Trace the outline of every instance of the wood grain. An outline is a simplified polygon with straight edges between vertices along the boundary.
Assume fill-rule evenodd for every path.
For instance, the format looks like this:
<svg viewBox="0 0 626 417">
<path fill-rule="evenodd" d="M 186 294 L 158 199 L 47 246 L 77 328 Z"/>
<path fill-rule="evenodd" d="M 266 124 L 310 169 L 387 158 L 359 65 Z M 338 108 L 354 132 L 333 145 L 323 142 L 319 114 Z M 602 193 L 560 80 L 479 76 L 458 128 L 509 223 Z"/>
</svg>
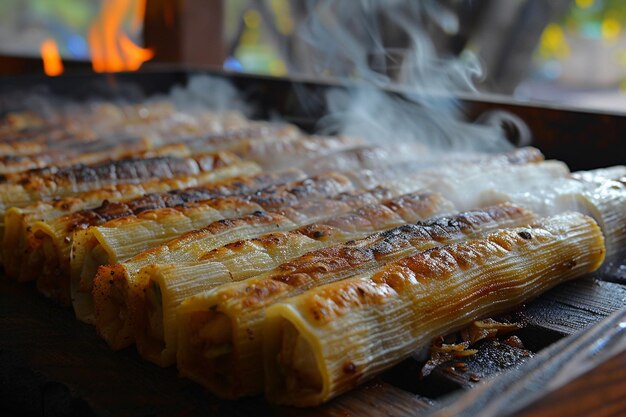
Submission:
<svg viewBox="0 0 626 417">
<path fill-rule="evenodd" d="M 117 352 L 111 351 L 98 337 L 92 327 L 76 321 L 71 311 L 43 298 L 31 286 L 22 286 L 0 280 L 0 415 L 158 416 L 163 415 L 200 416 L 329 416 L 363 416 L 367 417 L 419 415 L 429 409 L 443 395 L 475 387 L 482 390 L 482 382 L 511 369 L 525 369 L 526 364 L 536 364 L 534 357 L 527 362 L 527 351 L 503 346 L 491 341 L 481 344 L 477 356 L 468 360 L 468 371 L 451 373 L 446 369 L 450 364 L 442 365 L 424 380 L 419 379 L 420 362 L 410 359 L 386 373 L 382 377 L 333 400 L 324 406 L 307 410 L 268 406 L 262 398 L 252 398 L 234 402 L 222 401 L 206 393 L 194 383 L 178 378 L 174 369 L 162 369 L 142 360 L 133 349 Z M 618 308 L 626 306 L 626 289 L 621 285 L 588 278 L 557 287 L 521 310 L 520 317 L 530 325 L 519 333 L 527 348 L 535 342 L 541 348 L 596 322 Z M 574 384 L 560 391 L 548 392 L 548 398 L 559 398 L 581 388 Z M 619 375 L 611 374 L 609 380 L 617 384 Z M 470 373 L 478 375 L 479 383 L 469 379 Z M 604 363 L 599 363 L 599 370 L 605 369 Z M 537 406 L 548 400 L 538 399 Z M 545 339 L 545 345 L 536 341 Z M 584 385 L 585 377 L 578 382 Z"/>
<path fill-rule="evenodd" d="M 111 350 L 96 334 L 92 327 L 77 321 L 69 309 L 63 308 L 39 295 L 33 287 L 20 285 L 0 279 L 0 416 L 16 414 L 27 416 L 57 415 L 96 416 L 186 416 L 287 416 L 310 415 L 334 417 L 354 415 L 363 416 L 403 416 L 428 407 L 430 403 L 412 394 L 378 380 L 373 381 L 318 408 L 305 410 L 270 406 L 261 398 L 251 398 L 235 401 L 222 401 L 205 392 L 196 384 L 178 377 L 175 368 L 163 369 L 142 360 L 132 348 L 117 352 Z"/>
<path fill-rule="evenodd" d="M 514 414 L 514 417 L 566 417 L 578 415 L 585 416 L 608 417 L 617 417 L 626 415 L 626 352 L 623 352 L 577 378 L 569 384 L 545 396 L 521 411 Z"/>
<path fill-rule="evenodd" d="M 566 285 L 562 285 L 546 293 L 536 300 L 528 304 L 522 313 L 529 325 L 535 326 L 557 332 L 563 335 L 569 335 L 582 330 L 626 305 L 626 287 L 615 283 L 601 281 L 592 277 L 588 277 L 570 282 Z"/>
<path fill-rule="evenodd" d="M 626 396 L 626 368 L 604 375 L 596 384 L 584 377 L 612 364 L 624 362 L 621 356 L 626 353 L 626 309 L 621 309 L 584 332 L 566 338 L 544 350 L 533 359 L 517 369 L 495 378 L 452 400 L 442 408 L 429 414 L 432 417 L 442 417 L 455 416 L 460 417 L 479 416 L 483 417 L 508 416 L 520 413 L 532 404 L 538 406 L 554 396 L 586 390 L 592 398 L 591 392 L 601 396 L 606 394 L 606 386 L 615 381 L 620 382 L 614 386 L 617 394 L 611 390 L 611 397 Z M 585 401 L 585 397 L 568 397 L 568 401 L 580 404 L 570 415 L 585 416 L 582 409 L 596 407 L 596 402 Z M 622 408 L 621 401 L 615 401 L 614 408 L 618 410 Z"/>
</svg>

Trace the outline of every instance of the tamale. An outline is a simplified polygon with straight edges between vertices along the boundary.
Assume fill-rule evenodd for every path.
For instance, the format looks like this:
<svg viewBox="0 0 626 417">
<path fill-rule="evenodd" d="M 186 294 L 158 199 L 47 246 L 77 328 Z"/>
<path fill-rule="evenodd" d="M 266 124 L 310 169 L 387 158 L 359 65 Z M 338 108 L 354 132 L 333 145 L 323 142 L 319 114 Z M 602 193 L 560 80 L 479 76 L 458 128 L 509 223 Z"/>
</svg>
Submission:
<svg viewBox="0 0 626 417">
<path fill-rule="evenodd" d="M 397 363 L 437 336 L 457 330 L 477 319 L 507 311 L 559 284 L 595 270 L 601 265 L 605 254 L 601 230 L 590 217 L 570 212 L 544 219 L 530 226 L 500 230 L 483 238 L 431 249 L 387 265 L 378 270 L 343 281 L 315 288 L 301 295 L 275 304 L 268 309 L 263 328 L 263 352 L 266 375 L 266 395 L 271 402 L 301 406 L 318 405 Z"/>
<path fill-rule="evenodd" d="M 263 319 L 266 308 L 275 302 L 301 293 L 313 287 L 343 279 L 372 270 L 388 262 L 414 254 L 421 250 L 461 240 L 503 227 L 528 223 L 534 217 L 528 211 L 509 205 L 502 205 L 480 210 L 475 210 L 398 228 L 363 239 L 312 252 L 281 265 L 271 272 L 239 282 L 223 285 L 215 289 L 186 299 L 179 308 L 178 323 L 177 363 L 181 374 L 195 380 L 221 396 L 231 398 L 258 393 L 262 390 L 263 374 L 261 348 Z"/>
</svg>

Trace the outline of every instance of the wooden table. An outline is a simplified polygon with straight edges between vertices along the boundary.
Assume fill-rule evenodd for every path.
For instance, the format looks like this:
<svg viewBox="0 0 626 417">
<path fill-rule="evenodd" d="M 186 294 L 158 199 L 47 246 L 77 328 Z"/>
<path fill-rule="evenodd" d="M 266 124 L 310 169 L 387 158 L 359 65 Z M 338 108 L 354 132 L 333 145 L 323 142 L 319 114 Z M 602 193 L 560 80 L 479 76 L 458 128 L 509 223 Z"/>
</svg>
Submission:
<svg viewBox="0 0 626 417">
<path fill-rule="evenodd" d="M 297 416 L 347 416 L 456 415 L 467 416 L 484 415 L 505 416 L 514 411 L 516 416 L 626 415 L 626 349 L 621 349 L 626 340 L 621 331 L 626 325 L 626 314 L 622 312 L 601 329 L 591 326 L 626 306 L 626 285 L 588 277 L 557 287 L 513 315 L 527 325 L 517 333 L 524 344 L 524 349 L 493 340 L 482 343 L 477 354 L 466 360 L 467 371 L 456 370 L 443 363 L 427 378 L 419 378 L 420 362 L 411 358 L 369 383 L 318 408 L 300 409 L 269 406 L 261 397 L 234 401 L 221 401 L 206 393 L 196 384 L 178 377 L 175 369 L 162 369 L 142 360 L 132 348 L 117 352 L 111 351 L 90 326 L 76 321 L 70 309 L 61 307 L 39 295 L 33 286 L 0 281 L 0 415 L 5 416 L 246 416 L 256 415 Z M 608 345 L 593 344 L 605 336 Z M 586 336 L 583 330 L 591 328 L 596 332 Z M 493 406 L 493 414 L 484 414 Z"/>
</svg>

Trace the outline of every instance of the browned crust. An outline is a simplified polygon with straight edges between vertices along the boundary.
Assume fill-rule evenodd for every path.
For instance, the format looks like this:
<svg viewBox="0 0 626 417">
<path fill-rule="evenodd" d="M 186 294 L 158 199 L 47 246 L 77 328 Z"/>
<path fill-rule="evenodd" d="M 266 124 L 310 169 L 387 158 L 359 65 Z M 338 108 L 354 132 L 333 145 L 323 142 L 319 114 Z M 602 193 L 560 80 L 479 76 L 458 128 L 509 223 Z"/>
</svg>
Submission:
<svg viewBox="0 0 626 417">
<path fill-rule="evenodd" d="M 220 255 L 233 251 L 238 251 L 242 249 L 248 244 L 261 246 L 269 250 L 288 244 L 292 235 L 303 235 L 311 239 L 322 241 L 328 240 L 341 233 L 341 229 L 359 227 L 357 223 L 367 218 L 373 223 L 379 222 L 391 217 L 396 213 L 410 210 L 414 213 L 410 217 L 426 218 L 431 216 L 442 197 L 438 194 L 417 192 L 384 201 L 380 204 L 375 204 L 357 209 L 356 214 L 341 215 L 332 219 L 303 226 L 293 231 L 272 233 L 256 238 L 230 243 L 221 248 L 215 249 L 206 253 L 201 259 L 207 260 L 212 259 L 219 259 Z M 380 186 L 371 192 L 378 197 L 388 196 L 390 192 Z M 346 194 L 342 194 L 338 199 L 342 201 L 347 201 Z"/>
<path fill-rule="evenodd" d="M 252 214 L 233 219 L 224 219 L 218 220 L 205 227 L 188 232 L 166 243 L 166 244 L 149 249 L 131 259 L 136 260 L 146 257 L 150 257 L 154 253 L 159 253 L 164 245 L 170 248 L 175 248 L 183 246 L 188 242 L 192 242 L 208 235 L 214 235 L 226 232 L 234 228 L 245 226 L 256 226 L 273 224 L 280 225 L 290 220 L 279 214 L 270 212 L 257 211 Z"/>
<path fill-rule="evenodd" d="M 495 256 L 503 256 L 512 251 L 532 244 L 533 239 L 547 239 L 543 236 L 535 235 L 545 233 L 542 229 L 536 230 L 529 228 L 519 228 L 510 230 L 502 230 L 491 234 L 485 238 L 428 249 L 391 264 L 374 274 L 370 280 L 354 280 L 319 288 L 312 297 L 307 297 L 304 306 L 305 310 L 316 323 L 323 325 L 353 309 L 368 305 L 381 304 L 387 299 L 414 287 L 418 283 L 422 285 L 429 285 L 434 281 L 444 281 L 459 271 L 483 265 Z M 481 297 L 487 293 L 493 293 L 511 285 L 507 282 L 496 280 L 491 284 L 474 289 L 466 298 L 474 298 Z M 553 265 L 555 276 L 563 275 L 575 266 L 574 260 Z M 458 309 L 468 300 L 460 299 L 456 303 L 445 307 L 451 311 Z"/>
<path fill-rule="evenodd" d="M 452 217 L 442 217 L 438 219 L 400 227 L 384 232 L 375 234 L 367 238 L 311 252 L 277 267 L 268 279 L 264 279 L 249 286 L 241 293 L 243 306 L 250 306 L 263 303 L 277 293 L 289 291 L 289 287 L 301 287 L 318 281 L 321 275 L 338 274 L 375 259 L 382 259 L 387 255 L 413 245 L 417 241 L 432 241 L 440 243 L 448 242 L 458 235 L 464 235 L 480 230 L 481 225 L 509 218 L 524 217 L 529 215 L 525 209 L 506 204 L 468 211 Z M 241 291 L 238 287 L 235 291 Z"/>
<path fill-rule="evenodd" d="M 139 182 L 153 178 L 170 178 L 193 174 L 199 171 L 204 172 L 236 163 L 239 159 L 234 155 L 223 152 L 204 155 L 195 158 L 181 158 L 169 156 L 163 156 L 148 158 L 131 158 L 113 161 L 108 161 L 92 165 L 86 165 L 80 164 L 67 167 L 50 167 L 28 171 L 24 173 L 7 174 L 3 177 L 6 182 L 18 184 L 26 189 L 36 191 L 49 186 L 56 187 L 66 185 L 97 182 L 113 183 L 124 182 Z"/>
<path fill-rule="evenodd" d="M 151 193 L 126 202 L 112 202 L 106 201 L 100 206 L 94 209 L 79 211 L 65 216 L 64 220 L 68 226 L 68 232 L 102 224 L 123 217 L 137 215 L 146 211 L 175 207 L 186 208 L 190 204 L 224 196 L 236 195 L 254 192 L 259 189 L 280 182 L 301 178 L 303 174 L 295 170 L 290 170 L 283 173 L 263 174 L 226 180 L 220 183 L 202 187 L 195 187 L 162 193 Z M 215 202 L 218 208 L 220 204 L 234 204 L 231 200 Z M 245 200 L 241 199 L 241 204 L 245 204 Z"/>
<path fill-rule="evenodd" d="M 285 136 L 271 141 L 262 141 L 252 140 L 241 143 L 238 147 L 233 150 L 237 155 L 249 157 L 262 157 L 268 155 L 277 155 L 282 156 L 289 155 L 320 156 L 318 155 L 333 150 L 337 150 L 362 144 L 361 141 L 351 137 L 340 136 L 336 137 L 312 136 Z"/>
<path fill-rule="evenodd" d="M 96 329 L 99 335 L 105 339 L 111 348 L 116 350 L 124 348 L 133 343 L 133 336 L 132 329 L 134 324 L 129 320 L 124 320 L 122 328 L 110 328 L 110 322 L 118 322 L 115 320 L 111 320 L 111 315 L 116 313 L 110 308 L 124 310 L 128 309 L 131 303 L 126 302 L 126 297 L 119 297 L 118 293 L 128 293 L 128 283 L 126 280 L 125 270 L 121 264 L 100 266 L 97 274 L 94 280 L 92 293 L 94 301 L 95 315 L 101 319 L 96 321 Z M 134 315 L 125 314 L 125 317 L 134 317 Z"/>
<path fill-rule="evenodd" d="M 333 195 L 337 195 L 343 192 L 354 191 L 357 187 L 346 177 L 338 173 L 330 173 L 309 178 L 294 184 L 285 184 L 268 188 L 262 191 L 259 191 L 250 196 L 251 200 L 260 205 L 269 211 L 276 211 L 283 207 L 290 207 L 295 205 L 304 198 L 312 200 L 315 199 L 323 199 Z"/>
</svg>

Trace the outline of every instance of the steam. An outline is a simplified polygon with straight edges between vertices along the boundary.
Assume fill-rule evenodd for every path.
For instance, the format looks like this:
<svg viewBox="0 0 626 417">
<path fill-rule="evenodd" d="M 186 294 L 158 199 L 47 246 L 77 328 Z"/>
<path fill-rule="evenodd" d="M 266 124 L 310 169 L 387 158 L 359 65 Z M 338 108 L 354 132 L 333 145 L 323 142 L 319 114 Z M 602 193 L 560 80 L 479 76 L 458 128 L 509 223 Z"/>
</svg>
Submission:
<svg viewBox="0 0 626 417">
<path fill-rule="evenodd" d="M 67 126 L 67 121 L 73 126 L 84 125 L 97 135 L 110 141 L 115 141 L 118 136 L 143 136 L 141 123 L 133 126 L 134 122 L 142 118 L 150 119 L 152 128 L 166 131 L 170 128 L 175 130 L 177 125 L 184 131 L 184 126 L 212 129 L 220 126 L 207 124 L 207 113 L 249 115 L 252 109 L 233 85 L 225 79 L 203 75 L 195 75 L 190 77 L 186 85 L 173 87 L 168 93 L 149 96 L 142 92 L 139 86 L 116 80 L 113 84 L 100 78 L 92 81 L 85 88 L 86 97 L 80 97 L 81 91 L 72 91 L 72 98 L 54 94 L 48 86 L 40 85 L 27 89 L 9 90 L 0 94 L 0 117 L 12 112 L 28 111 L 36 114 L 52 125 Z M 128 124 L 124 124 L 127 119 L 132 121 Z"/>
<path fill-rule="evenodd" d="M 243 114 L 247 115 L 251 114 L 252 110 L 235 87 L 229 82 L 224 79 L 213 77 L 206 75 L 194 75 L 190 79 L 186 86 L 176 86 L 172 88 L 167 98 L 171 99 L 176 108 L 181 110 L 192 111 L 200 109 L 218 112 L 233 111 L 238 111 Z"/>
<path fill-rule="evenodd" d="M 474 55 L 466 53 L 459 57 L 440 58 L 424 28 L 433 23 L 447 33 L 453 33 L 459 28 L 456 16 L 433 0 L 415 2 L 371 0 L 358 2 L 334 0 L 309 2 L 309 13 L 297 35 L 309 60 L 307 64 L 316 76 L 349 78 L 357 81 L 357 85 L 347 90 L 333 90 L 327 96 L 328 115 L 318 125 L 322 133 L 336 132 L 359 136 L 375 144 L 386 144 L 390 142 L 417 142 L 427 145 L 431 150 L 504 152 L 512 147 L 500 127 L 474 124 L 464 121 L 458 104 L 451 95 L 455 92 L 475 92 L 473 81 L 484 76 L 478 60 Z M 405 47 L 389 46 L 384 34 L 394 31 L 397 38 L 404 39 Z M 382 90 L 400 86 L 394 93 Z"/>
</svg>

